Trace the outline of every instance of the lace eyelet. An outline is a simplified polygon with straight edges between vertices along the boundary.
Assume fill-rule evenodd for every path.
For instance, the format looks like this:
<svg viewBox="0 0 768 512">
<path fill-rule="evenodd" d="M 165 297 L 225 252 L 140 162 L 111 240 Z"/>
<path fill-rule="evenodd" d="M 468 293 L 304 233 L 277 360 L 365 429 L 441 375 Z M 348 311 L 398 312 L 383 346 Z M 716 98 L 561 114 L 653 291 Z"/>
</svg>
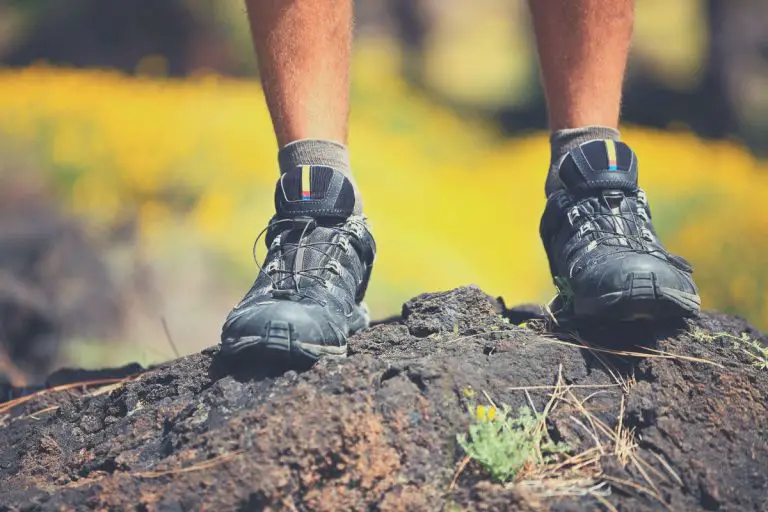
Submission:
<svg viewBox="0 0 768 512">
<path fill-rule="evenodd" d="M 592 223 L 588 221 L 581 225 L 578 232 L 579 236 L 583 237 L 594 229 Z"/>
<path fill-rule="evenodd" d="M 641 231 L 644 239 L 652 243 L 655 239 L 651 231 L 647 228 L 643 227 Z"/>
<path fill-rule="evenodd" d="M 345 226 L 345 230 L 351 233 L 358 238 L 361 239 L 364 237 L 364 227 L 357 221 L 348 221 Z"/>
<path fill-rule="evenodd" d="M 574 206 L 567 213 L 567 217 L 569 222 L 571 226 L 574 226 L 575 221 L 580 217 L 580 213 L 579 212 L 578 207 Z"/>
</svg>

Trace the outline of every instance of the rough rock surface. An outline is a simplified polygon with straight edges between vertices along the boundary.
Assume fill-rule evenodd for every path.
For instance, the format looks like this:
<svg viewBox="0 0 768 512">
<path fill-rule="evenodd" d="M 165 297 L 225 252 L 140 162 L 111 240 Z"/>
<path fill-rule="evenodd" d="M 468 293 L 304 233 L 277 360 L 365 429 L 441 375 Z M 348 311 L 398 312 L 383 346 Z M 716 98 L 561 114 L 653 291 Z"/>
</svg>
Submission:
<svg viewBox="0 0 768 512">
<path fill-rule="evenodd" d="M 554 510 L 765 510 L 768 484 L 768 370 L 758 368 L 748 349 L 723 333 L 739 337 L 744 333 L 765 345 L 767 339 L 739 318 L 707 313 L 697 320 L 676 325 L 606 326 L 579 331 L 578 338 L 589 345 L 640 351 L 640 346 L 656 348 L 665 357 L 636 357 L 613 355 L 562 343 L 536 318 L 521 328 L 504 319 L 534 317 L 530 309 L 504 311 L 500 303 L 471 286 L 444 293 L 423 295 L 406 303 L 401 320 L 382 324 L 351 338 L 351 356 L 343 362 L 323 361 L 302 373 L 244 361 L 235 369 L 219 359 L 215 348 L 155 367 L 110 388 L 48 392 L 3 412 L 0 430 L 0 511 L 119 510 L 153 511 L 228 510 Z M 602 457 L 602 472 L 612 491 L 608 496 L 547 497 L 524 486 L 492 483 L 478 465 L 470 463 L 450 485 L 464 455 L 455 438 L 474 420 L 468 410 L 468 388 L 516 409 L 530 402 L 541 411 L 559 377 L 608 428 L 633 427 L 643 465 L 623 464 L 609 452 Z M 573 419 L 578 413 L 563 405 L 550 414 L 549 433 L 580 449 L 595 448 L 595 442 Z"/>
</svg>

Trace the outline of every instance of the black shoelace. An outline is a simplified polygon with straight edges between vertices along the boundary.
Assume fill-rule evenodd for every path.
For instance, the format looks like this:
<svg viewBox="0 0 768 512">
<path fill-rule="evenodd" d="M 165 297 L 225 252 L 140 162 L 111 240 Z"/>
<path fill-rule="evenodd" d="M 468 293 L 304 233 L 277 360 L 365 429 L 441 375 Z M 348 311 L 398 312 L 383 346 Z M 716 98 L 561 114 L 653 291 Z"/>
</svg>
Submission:
<svg viewBox="0 0 768 512">
<path fill-rule="evenodd" d="M 648 227 L 650 220 L 645 209 L 646 204 L 644 191 L 640 191 L 636 198 L 637 208 L 629 211 L 621 211 L 618 207 L 615 212 L 609 205 L 601 204 L 600 199 L 590 198 L 585 201 L 592 201 L 593 211 L 583 206 L 584 200 L 567 209 L 568 220 L 571 226 L 579 231 L 582 237 L 590 233 L 595 234 L 587 244 L 588 250 L 584 252 L 571 264 L 571 268 L 575 268 L 579 261 L 599 246 L 609 246 L 616 249 L 610 254 L 614 255 L 628 252 L 646 254 L 665 260 L 669 258 L 656 242 L 656 238 Z M 613 229 L 606 229 L 603 225 L 610 225 Z M 626 196 L 622 201 L 627 200 Z"/>
<path fill-rule="evenodd" d="M 324 287 L 328 287 L 328 279 L 322 276 L 326 271 L 339 275 L 341 271 L 339 261 L 329 257 L 327 252 L 330 247 L 340 247 L 346 252 L 349 243 L 345 236 L 335 236 L 332 241 L 307 242 L 306 238 L 311 229 L 320 226 L 315 218 L 305 218 L 277 219 L 270 222 L 258 235 L 253 246 L 253 255 L 260 274 L 264 274 L 270 279 L 273 289 L 293 294 L 300 292 L 301 277 L 308 278 Z M 283 223 L 298 223 L 305 223 L 295 247 L 284 250 L 282 237 L 285 233 L 278 234 L 268 250 L 268 253 L 279 249 L 281 258 L 286 259 L 293 255 L 291 269 L 279 268 L 279 258 L 270 259 L 264 267 L 259 263 L 256 255 L 257 245 L 262 236 L 272 228 Z M 337 226 L 327 226 L 344 235 L 368 229 L 362 221 L 350 219 Z M 306 250 L 317 252 L 327 257 L 326 264 L 319 266 L 302 268 L 304 256 Z M 293 288 L 283 288 L 282 285 L 291 278 L 293 279 Z M 344 229 L 348 225 L 352 230 Z"/>
</svg>

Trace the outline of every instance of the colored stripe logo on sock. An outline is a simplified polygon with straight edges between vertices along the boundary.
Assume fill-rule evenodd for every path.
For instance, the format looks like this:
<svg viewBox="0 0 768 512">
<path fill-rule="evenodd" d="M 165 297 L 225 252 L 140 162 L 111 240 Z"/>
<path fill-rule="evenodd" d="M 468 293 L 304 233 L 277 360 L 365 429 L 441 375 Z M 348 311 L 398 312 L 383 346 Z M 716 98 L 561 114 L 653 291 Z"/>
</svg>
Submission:
<svg viewBox="0 0 768 512">
<path fill-rule="evenodd" d="M 310 178 L 311 166 L 307 165 L 301 165 L 302 183 L 302 200 L 311 200 L 311 182 Z"/>
<path fill-rule="evenodd" d="M 616 148 L 614 141 L 610 139 L 606 139 L 605 142 L 607 156 L 608 162 L 608 170 L 613 171 L 618 171 L 617 161 L 617 157 Z"/>
</svg>

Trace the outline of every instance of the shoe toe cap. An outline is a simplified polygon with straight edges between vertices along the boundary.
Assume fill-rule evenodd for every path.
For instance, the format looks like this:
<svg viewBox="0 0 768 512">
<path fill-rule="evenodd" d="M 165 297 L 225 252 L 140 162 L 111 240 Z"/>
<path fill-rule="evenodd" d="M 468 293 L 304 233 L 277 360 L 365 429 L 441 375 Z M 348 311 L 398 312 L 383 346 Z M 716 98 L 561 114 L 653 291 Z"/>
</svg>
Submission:
<svg viewBox="0 0 768 512">
<path fill-rule="evenodd" d="M 223 329 L 221 338 L 223 343 L 246 339 L 266 339 L 284 338 L 286 342 L 295 341 L 309 342 L 324 345 L 339 345 L 345 338 L 344 334 L 331 320 L 327 311 L 319 305 L 283 300 L 275 300 L 255 304 L 242 311 L 233 310 L 226 322 Z"/>
<path fill-rule="evenodd" d="M 583 271 L 574 281 L 576 292 L 581 295 L 596 296 L 621 292 L 630 292 L 654 294 L 654 290 L 663 288 L 693 294 L 697 291 L 690 274 L 679 269 L 667 261 L 648 254 L 634 254 L 627 256 L 605 260 L 601 263 Z"/>
</svg>

